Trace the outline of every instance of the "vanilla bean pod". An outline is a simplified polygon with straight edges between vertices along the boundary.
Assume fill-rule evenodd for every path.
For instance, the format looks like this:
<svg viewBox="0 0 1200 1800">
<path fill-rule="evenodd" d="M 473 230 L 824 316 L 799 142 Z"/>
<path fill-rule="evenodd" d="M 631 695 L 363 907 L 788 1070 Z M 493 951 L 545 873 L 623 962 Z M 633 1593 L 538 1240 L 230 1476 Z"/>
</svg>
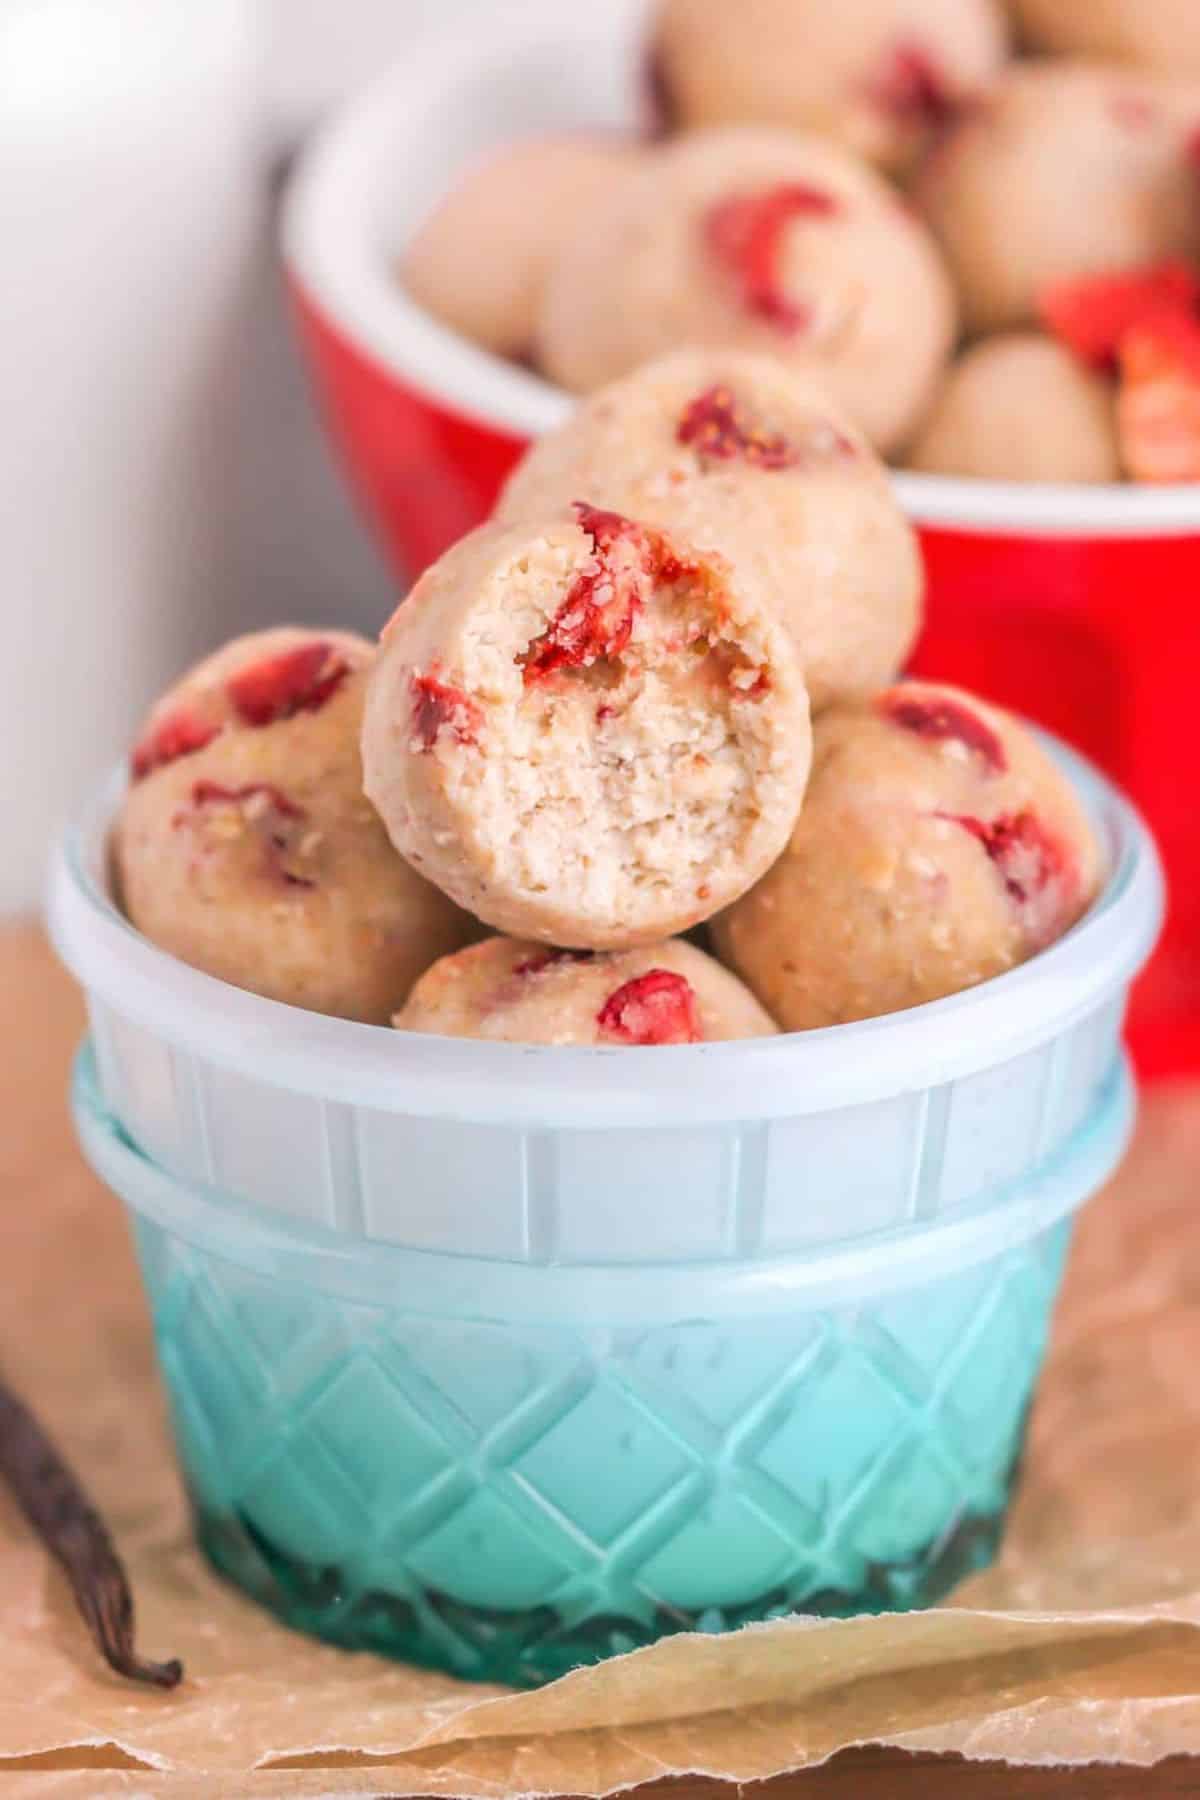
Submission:
<svg viewBox="0 0 1200 1800">
<path fill-rule="evenodd" d="M 106 1526 L 78 1479 L 28 1408 L 0 1380 L 0 1473 L 34 1532 L 66 1574 L 81 1613 L 110 1668 L 127 1678 L 171 1689 L 182 1679 L 182 1664 L 176 1659 L 160 1663 L 138 1657 L 134 1643 L 134 1607 L 127 1577 Z"/>
</svg>

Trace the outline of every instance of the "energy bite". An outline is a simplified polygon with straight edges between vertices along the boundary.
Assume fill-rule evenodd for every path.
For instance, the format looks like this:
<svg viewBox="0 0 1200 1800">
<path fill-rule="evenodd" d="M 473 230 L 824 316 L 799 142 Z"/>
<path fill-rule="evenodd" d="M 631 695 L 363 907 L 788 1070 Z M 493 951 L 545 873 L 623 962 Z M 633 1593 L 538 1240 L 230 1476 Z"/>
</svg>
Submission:
<svg viewBox="0 0 1200 1800">
<path fill-rule="evenodd" d="M 1200 74 L 1200 14 L 1194 0 L 1015 0 L 1015 13 L 1023 36 L 1031 47 L 1051 52 L 1097 56 L 1175 71 L 1187 70 Z"/>
<path fill-rule="evenodd" d="M 1048 284 L 1079 275 L 1133 268 L 1164 258 L 1200 254 L 1200 169 L 1195 151 L 1200 120 L 1200 84 L 1117 67 L 1067 62 L 1031 62 L 1014 65 L 934 151 L 914 189 L 914 197 L 942 244 L 958 283 L 968 330 L 980 334 L 1033 322 L 1040 293 Z"/>
<path fill-rule="evenodd" d="M 1009 716 L 952 687 L 908 682 L 886 690 L 867 704 L 830 710 L 817 722 L 809 793 L 786 853 L 750 894 L 712 923 L 718 952 L 744 979 L 784 1029 L 807 1029 L 894 1012 L 959 991 L 1010 969 L 1057 939 L 1081 916 L 1098 889 L 1101 855 L 1090 825 L 1069 784 L 1028 732 Z"/>
<path fill-rule="evenodd" d="M 472 923 L 398 856 L 362 790 L 359 738 L 367 673 L 375 651 L 356 635 L 282 628 L 237 639 L 193 669 L 154 707 L 130 758 L 131 785 L 114 836 L 118 889 L 130 921 L 156 944 L 194 967 L 268 998 L 364 1022 L 386 1023 L 429 962 L 469 941 Z"/>
<path fill-rule="evenodd" d="M 589 392 L 680 344 L 759 350 L 818 376 L 881 452 L 903 442 L 925 407 L 955 338 L 956 308 L 950 281 L 928 232 L 874 172 L 827 140 L 776 130 L 731 127 L 687 135 L 652 154 L 633 175 L 595 205 L 564 245 L 547 282 L 537 336 L 539 358 L 550 377 L 575 392 Z"/>
<path fill-rule="evenodd" d="M 694 1043 L 774 1035 L 777 1027 L 739 979 L 693 945 L 677 940 L 615 953 L 552 949 L 538 943 L 495 936 L 439 961 L 419 980 L 393 1024 L 406 1030 L 528 1044 L 638 1046 Z"/>
<path fill-rule="evenodd" d="M 472 165 L 421 226 L 407 248 L 400 273 L 413 297 L 451 328 L 498 355 L 526 357 L 532 345 L 542 290 L 555 252 L 581 215 L 635 166 L 642 153 L 637 145 L 615 136 L 579 133 L 515 143 Z"/>
<path fill-rule="evenodd" d="M 737 569 L 750 569 L 794 637 L 814 714 L 835 699 L 874 690 L 897 674 L 920 623 L 923 576 L 915 536 L 893 495 L 886 473 L 861 434 L 808 373 L 747 352 L 684 350 L 660 359 L 585 399 L 568 423 L 536 442 L 511 477 L 496 511 L 502 521 L 536 520 L 566 509 L 576 494 L 679 535 L 698 549 L 716 551 Z"/>
<path fill-rule="evenodd" d="M 579 503 L 573 515 L 538 524 L 482 527 L 455 546 L 425 574 L 387 627 L 369 686 L 363 733 L 365 785 L 398 849 L 456 901 L 499 930 L 553 944 L 595 949 L 626 949 L 683 932 L 747 890 L 785 845 L 803 796 L 811 749 L 807 696 L 788 635 L 745 571 L 613 512 Z"/>
<path fill-rule="evenodd" d="M 676 351 L 590 396 L 563 426 L 541 438 L 519 463 L 497 505 L 498 519 L 549 518 L 579 493 L 721 555 L 737 569 L 750 569 L 793 636 L 814 714 L 832 701 L 879 687 L 896 675 L 918 632 L 924 581 L 916 538 L 871 447 L 811 375 L 746 351 Z"/>
<path fill-rule="evenodd" d="M 920 471 L 1003 480 L 1042 482 L 1102 483 L 1120 480 L 1113 387 L 1050 337 L 1030 331 L 986 338 L 967 349 L 953 366 L 909 456 L 909 466 Z"/>
<path fill-rule="evenodd" d="M 1000 72 L 1007 52 L 1007 29 L 997 0 L 744 0 L 661 0 L 652 52 L 671 118 L 685 127 L 747 122 L 804 128 L 832 135 L 860 155 L 889 169 L 900 169 Z"/>
</svg>

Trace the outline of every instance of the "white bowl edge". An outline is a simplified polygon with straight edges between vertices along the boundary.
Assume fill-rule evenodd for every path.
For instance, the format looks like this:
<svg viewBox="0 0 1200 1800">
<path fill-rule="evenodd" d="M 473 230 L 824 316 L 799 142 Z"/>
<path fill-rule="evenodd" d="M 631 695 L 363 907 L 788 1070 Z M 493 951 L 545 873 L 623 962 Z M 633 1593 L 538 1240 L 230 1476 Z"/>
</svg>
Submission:
<svg viewBox="0 0 1200 1800">
<path fill-rule="evenodd" d="M 1055 752 L 1081 790 L 1110 857 L 1109 883 L 1084 919 L 1052 947 L 1003 975 L 937 1002 L 875 1019 L 773 1038 L 666 1048 L 564 1048 L 495 1044 L 406 1033 L 324 1017 L 249 994 L 181 963 L 143 938 L 123 917 L 108 893 L 105 856 L 108 827 L 125 785 L 117 772 L 59 847 L 52 874 L 48 922 L 60 955 L 88 990 L 162 1039 L 253 1079 L 381 1110 L 540 1127 L 716 1123 L 804 1115 L 916 1091 L 994 1067 L 1054 1038 L 1117 994 L 1143 963 L 1158 933 L 1164 904 L 1162 871 L 1153 841 L 1132 805 L 1078 755 L 1055 745 Z"/>
</svg>

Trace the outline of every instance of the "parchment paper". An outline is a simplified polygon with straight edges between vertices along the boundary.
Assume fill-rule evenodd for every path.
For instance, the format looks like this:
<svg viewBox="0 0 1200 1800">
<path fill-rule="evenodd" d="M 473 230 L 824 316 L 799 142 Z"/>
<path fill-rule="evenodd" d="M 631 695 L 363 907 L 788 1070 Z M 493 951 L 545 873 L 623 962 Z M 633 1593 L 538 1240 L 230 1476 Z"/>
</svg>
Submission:
<svg viewBox="0 0 1200 1800">
<path fill-rule="evenodd" d="M 1035 1415 L 1024 1484 L 1001 1562 L 930 1614 L 824 1623 L 782 1621 L 723 1638 L 677 1638 L 526 1695 L 486 1689 L 317 1645 L 285 1630 L 210 1574 L 190 1545 L 140 1293 L 119 1205 L 90 1177 L 73 1145 L 64 1099 L 67 1063 L 82 1024 L 77 999 L 36 932 L 0 933 L 0 980 L 6 1029 L 1 1065 L 0 1366 L 53 1430 L 106 1512 L 135 1584 L 144 1651 L 184 1658 L 186 1683 L 171 1695 L 134 1690 L 103 1670 L 62 1582 L 9 1504 L 0 1499 L 0 1769 L 37 1794 L 222 1795 L 606 1793 L 666 1774 L 700 1773 L 747 1781 L 817 1762 L 848 1745 L 873 1742 L 1021 1761 L 1150 1760 L 1200 1748 L 1200 1104 L 1200 1090 L 1156 1093 L 1123 1176 L 1088 1212 L 1077 1238 L 1050 1366 Z"/>
</svg>

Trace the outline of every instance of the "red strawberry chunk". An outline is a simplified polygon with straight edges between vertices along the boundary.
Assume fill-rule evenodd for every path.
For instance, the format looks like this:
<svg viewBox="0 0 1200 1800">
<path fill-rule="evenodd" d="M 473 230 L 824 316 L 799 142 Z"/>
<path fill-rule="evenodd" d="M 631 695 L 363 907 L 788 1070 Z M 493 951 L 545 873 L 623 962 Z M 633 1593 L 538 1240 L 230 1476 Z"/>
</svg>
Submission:
<svg viewBox="0 0 1200 1800">
<path fill-rule="evenodd" d="M 1100 369 L 1115 370 L 1122 340 L 1134 326 L 1166 317 L 1191 317 L 1200 314 L 1200 276 L 1184 262 L 1171 261 L 1132 272 L 1083 277 L 1051 284 L 1039 295 L 1039 309 L 1044 325 L 1081 359 Z"/>
<path fill-rule="evenodd" d="M 751 420 L 737 402 L 731 388 L 715 384 L 691 401 L 679 421 L 676 432 L 677 442 L 694 450 L 701 462 L 740 460 L 763 470 L 783 470 L 797 466 L 801 460 L 800 449 L 781 433 L 773 433 Z"/>
<path fill-rule="evenodd" d="M 577 963 L 590 961 L 595 953 L 589 950 L 553 949 L 538 953 L 516 965 L 511 973 L 516 976 L 526 976 L 538 974 L 549 967 L 567 963 Z"/>
<path fill-rule="evenodd" d="M 694 1043 L 702 1040 L 703 1034 L 695 992 L 685 978 L 674 972 L 655 968 L 625 983 L 609 996 L 596 1016 L 602 1035 L 630 1045 L 653 1045 Z"/>
<path fill-rule="evenodd" d="M 192 785 L 192 805 L 198 808 L 216 804 L 241 804 L 258 796 L 265 796 L 265 806 L 285 818 L 300 819 L 305 816 L 304 809 L 291 800 L 275 785 L 263 783 L 252 783 L 233 788 L 211 780 L 201 780 Z"/>
<path fill-rule="evenodd" d="M 290 866 L 288 859 L 295 862 L 296 825 L 307 817 L 306 811 L 276 786 L 266 783 L 247 783 L 234 788 L 209 779 L 193 783 L 190 810 L 178 812 L 171 822 L 176 829 L 193 822 L 196 814 L 216 805 L 239 808 L 247 827 L 253 827 L 262 845 L 264 870 L 270 879 L 299 889 L 313 889 L 318 885 L 315 877 Z"/>
<path fill-rule="evenodd" d="M 419 753 L 431 752 L 444 732 L 449 732 L 458 745 L 467 746 L 476 744 L 483 724 L 483 713 L 478 704 L 461 689 L 445 683 L 432 673 L 416 674 L 411 676 L 413 748 Z"/>
<path fill-rule="evenodd" d="M 951 697 L 910 694 L 902 687 L 881 696 L 880 708 L 892 723 L 921 737 L 936 742 L 959 742 L 979 758 L 990 773 L 1003 773 L 1009 765 L 1005 748 L 998 735 L 977 713 Z"/>
<path fill-rule="evenodd" d="M 573 579 L 565 598 L 544 632 L 532 641 L 518 659 L 527 685 L 563 669 L 589 667 L 598 661 L 616 657 L 629 645 L 638 615 L 657 584 L 672 584 L 684 576 L 687 567 L 650 531 L 619 514 L 580 502 L 574 505 L 579 524 L 591 540 L 593 553 L 588 566 Z"/>
<path fill-rule="evenodd" d="M 303 712 L 316 712 L 331 698 L 348 674 L 350 667 L 327 640 L 316 640 L 254 663 L 235 674 L 227 682 L 227 693 L 242 722 L 253 727 L 263 727 Z"/>
<path fill-rule="evenodd" d="M 1078 889 L 1077 871 L 1065 845 L 1051 834 L 1034 812 L 1025 810 L 988 820 L 969 815 L 938 814 L 968 831 L 980 843 L 1004 884 L 1005 890 L 1020 914 L 1025 935 L 1034 948 L 1053 942 L 1066 921 Z"/>
<path fill-rule="evenodd" d="M 1124 467 L 1133 480 L 1146 483 L 1187 483 L 1200 481 L 1200 319 L 1165 317 L 1136 326 L 1123 338 L 1120 348 L 1120 383 L 1117 412 L 1119 446 Z"/>
<path fill-rule="evenodd" d="M 736 283 L 744 309 L 783 334 L 793 335 L 805 329 L 810 319 L 810 308 L 787 293 L 781 282 L 780 265 L 787 231 L 798 219 L 828 218 L 841 210 L 838 200 L 826 191 L 801 183 L 786 183 L 758 192 L 731 196 L 709 208 L 703 226 L 708 252 Z"/>
<path fill-rule="evenodd" d="M 935 131 L 943 131 L 953 123 L 961 107 L 937 59 L 921 44 L 907 42 L 896 45 L 882 60 L 865 85 L 867 97 L 877 109 L 900 122 Z"/>
<path fill-rule="evenodd" d="M 153 725 L 147 736 L 134 747 L 130 757 L 131 776 L 136 781 L 141 780 L 156 769 L 205 748 L 219 733 L 219 725 L 195 716 L 182 707 L 165 716 Z"/>
</svg>

